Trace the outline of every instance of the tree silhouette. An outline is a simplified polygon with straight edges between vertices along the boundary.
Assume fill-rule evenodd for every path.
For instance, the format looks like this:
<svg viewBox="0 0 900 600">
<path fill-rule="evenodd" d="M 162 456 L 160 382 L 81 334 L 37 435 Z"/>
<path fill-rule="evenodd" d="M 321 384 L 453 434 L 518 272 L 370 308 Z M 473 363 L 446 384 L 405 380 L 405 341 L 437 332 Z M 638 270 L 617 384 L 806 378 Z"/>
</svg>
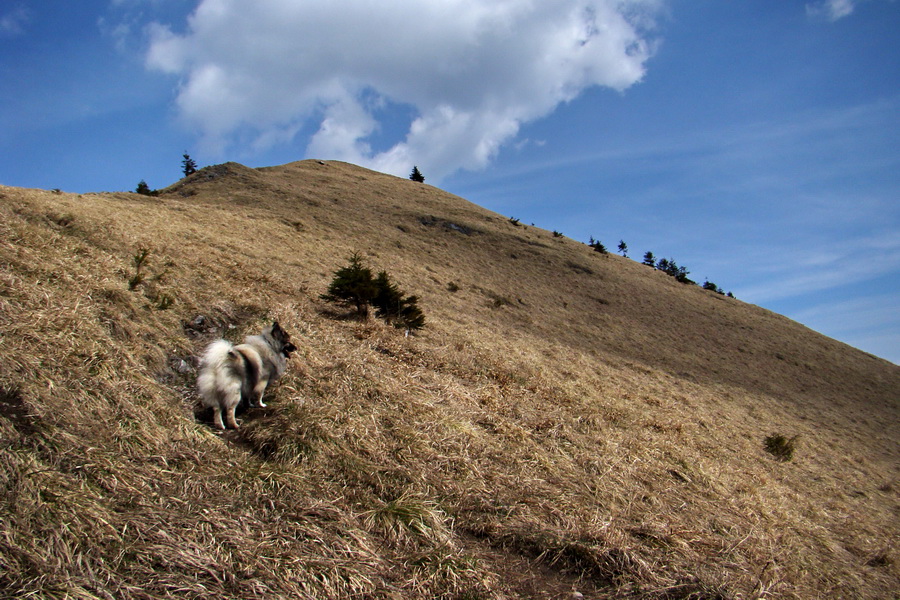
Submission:
<svg viewBox="0 0 900 600">
<path fill-rule="evenodd" d="M 618 245 L 618 250 L 622 255 L 623 257 L 627 257 L 627 252 L 628 248 L 627 245 L 624 240 L 620 240 L 619 244 Z"/>
<path fill-rule="evenodd" d="M 602 244 L 599 240 L 595 240 L 591 235 L 589 246 L 597 252 L 603 254 L 608 254 L 607 250 L 604 244 Z"/>
<path fill-rule="evenodd" d="M 723 296 L 725 293 L 723 289 L 707 279 L 702 286 L 703 289 L 715 292 Z"/>
<path fill-rule="evenodd" d="M 679 282 L 688 284 L 695 283 L 686 276 L 690 273 L 684 266 L 678 266 L 676 262 L 672 259 L 663 258 L 658 261 L 656 268 L 675 278 Z"/>
<path fill-rule="evenodd" d="M 135 192 L 142 195 L 146 195 L 148 196 L 152 194 L 152 192 L 146 181 L 142 179 L 137 185 Z"/>
<path fill-rule="evenodd" d="M 410 180 L 418 182 L 424 182 L 425 178 L 419 170 L 417 166 L 414 166 L 411 173 L 409 177 Z"/>
<path fill-rule="evenodd" d="M 186 177 L 196 172 L 197 170 L 197 164 L 189 155 L 186 151 L 183 155 L 182 168 L 184 176 Z"/>
</svg>

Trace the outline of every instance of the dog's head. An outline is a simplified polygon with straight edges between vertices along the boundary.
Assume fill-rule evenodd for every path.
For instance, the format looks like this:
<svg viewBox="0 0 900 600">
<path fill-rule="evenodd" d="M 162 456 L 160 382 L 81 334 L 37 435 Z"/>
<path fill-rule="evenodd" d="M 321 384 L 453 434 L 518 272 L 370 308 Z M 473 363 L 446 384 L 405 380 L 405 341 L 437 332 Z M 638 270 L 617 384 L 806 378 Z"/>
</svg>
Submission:
<svg viewBox="0 0 900 600">
<path fill-rule="evenodd" d="M 280 325 L 277 321 L 274 321 L 270 329 L 271 338 L 276 342 L 276 350 L 283 354 L 286 357 L 290 358 L 290 353 L 296 351 L 297 347 L 290 342 L 290 336 Z"/>
</svg>

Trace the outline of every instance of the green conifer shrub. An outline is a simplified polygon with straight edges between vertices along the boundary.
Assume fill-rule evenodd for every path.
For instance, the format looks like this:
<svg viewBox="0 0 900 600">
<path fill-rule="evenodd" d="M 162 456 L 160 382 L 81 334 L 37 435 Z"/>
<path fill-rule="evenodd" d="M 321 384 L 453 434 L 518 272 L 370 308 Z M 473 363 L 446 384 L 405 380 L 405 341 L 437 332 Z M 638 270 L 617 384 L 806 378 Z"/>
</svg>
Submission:
<svg viewBox="0 0 900 600">
<path fill-rule="evenodd" d="M 690 284 L 695 283 L 686 276 L 690 273 L 684 266 L 678 266 L 676 262 L 672 259 L 663 258 L 659 260 L 656 266 L 658 270 L 662 271 L 671 276 L 681 283 Z"/>
<path fill-rule="evenodd" d="M 135 191 L 136 193 L 149 196 L 152 195 L 152 191 L 146 181 L 142 179 L 137 185 Z"/>
<path fill-rule="evenodd" d="M 333 279 L 326 293 L 320 296 L 323 300 L 334 303 L 354 306 L 358 316 L 363 317 L 367 316 L 369 307 L 378 292 L 372 273 L 370 269 L 364 266 L 359 253 L 355 252 L 350 256 L 348 265 L 335 271 Z"/>
<path fill-rule="evenodd" d="M 377 276 L 373 277 L 371 270 L 363 264 L 359 253 L 354 253 L 350 258 L 347 266 L 336 271 L 327 293 L 320 296 L 325 301 L 354 306 L 359 317 L 366 317 L 370 306 L 375 309 L 375 316 L 383 319 L 393 326 L 411 331 L 422 328 L 425 323 L 425 317 L 418 305 L 418 296 L 406 295 L 391 279 L 386 271 L 380 271 Z"/>
<path fill-rule="evenodd" d="M 593 248 L 597 252 L 603 254 L 607 254 L 608 252 L 604 244 L 602 244 L 599 240 L 595 240 L 592 236 L 589 242 L 589 246 Z"/>
</svg>

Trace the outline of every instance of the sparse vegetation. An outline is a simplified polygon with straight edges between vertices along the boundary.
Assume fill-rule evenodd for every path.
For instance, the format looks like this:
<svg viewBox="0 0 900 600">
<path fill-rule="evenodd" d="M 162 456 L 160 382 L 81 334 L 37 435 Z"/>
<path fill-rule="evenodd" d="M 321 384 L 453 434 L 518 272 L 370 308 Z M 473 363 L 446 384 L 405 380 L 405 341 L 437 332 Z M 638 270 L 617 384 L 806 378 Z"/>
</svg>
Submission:
<svg viewBox="0 0 900 600">
<path fill-rule="evenodd" d="M 618 250 L 620 254 L 624 257 L 627 257 L 628 246 L 624 240 L 620 240 L 619 244 L 618 245 Z"/>
<path fill-rule="evenodd" d="M 558 238 L 564 237 L 562 236 L 564 235 L 560 232 L 556 230 L 555 229 L 552 233 L 553 237 Z"/>
<path fill-rule="evenodd" d="M 509 223 L 510 223 L 515 226 L 519 226 L 520 225 L 520 221 L 519 219 L 514 217 L 511 217 L 508 219 Z"/>
</svg>

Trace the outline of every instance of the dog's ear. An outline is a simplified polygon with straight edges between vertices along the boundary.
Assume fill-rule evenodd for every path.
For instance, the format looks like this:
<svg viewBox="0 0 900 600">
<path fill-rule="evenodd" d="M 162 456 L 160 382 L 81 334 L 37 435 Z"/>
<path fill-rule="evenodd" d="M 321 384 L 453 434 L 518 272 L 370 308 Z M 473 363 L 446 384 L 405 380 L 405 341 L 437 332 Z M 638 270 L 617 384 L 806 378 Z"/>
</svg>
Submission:
<svg viewBox="0 0 900 600">
<path fill-rule="evenodd" d="M 290 340 L 290 336 L 280 325 L 277 321 L 273 321 L 271 329 L 271 333 L 273 337 L 280 342 L 285 343 Z"/>
<path fill-rule="evenodd" d="M 296 351 L 297 347 L 293 344 L 289 342 L 287 343 L 286 343 L 282 350 L 282 352 L 285 356 L 289 358 L 291 353 Z"/>
</svg>

